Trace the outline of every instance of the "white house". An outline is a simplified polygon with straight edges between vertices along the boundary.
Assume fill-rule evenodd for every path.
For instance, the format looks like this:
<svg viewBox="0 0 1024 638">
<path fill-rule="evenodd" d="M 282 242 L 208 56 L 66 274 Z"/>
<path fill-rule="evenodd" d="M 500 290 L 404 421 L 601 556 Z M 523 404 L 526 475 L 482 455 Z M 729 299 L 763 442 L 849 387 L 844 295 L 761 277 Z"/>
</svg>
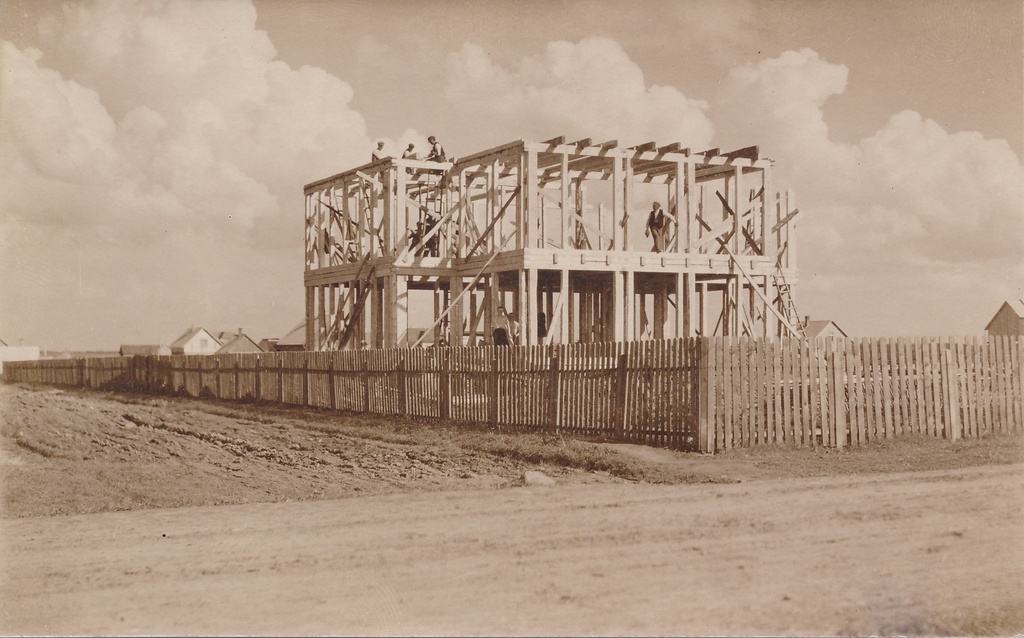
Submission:
<svg viewBox="0 0 1024 638">
<path fill-rule="evenodd" d="M 191 328 L 170 345 L 172 354 L 214 354 L 223 346 L 210 332 L 201 327 L 199 328 Z"/>
<path fill-rule="evenodd" d="M 1024 300 L 1012 299 L 1004 302 L 985 328 L 989 336 L 1024 336 Z"/>
</svg>

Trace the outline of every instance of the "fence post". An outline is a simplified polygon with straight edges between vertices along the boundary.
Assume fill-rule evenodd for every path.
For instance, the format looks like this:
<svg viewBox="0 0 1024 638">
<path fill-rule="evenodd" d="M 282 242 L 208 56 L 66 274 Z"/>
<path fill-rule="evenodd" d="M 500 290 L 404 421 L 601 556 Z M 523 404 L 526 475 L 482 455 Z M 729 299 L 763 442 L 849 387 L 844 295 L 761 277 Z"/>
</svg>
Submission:
<svg viewBox="0 0 1024 638">
<path fill-rule="evenodd" d="M 277 361 L 277 401 L 279 404 L 283 404 L 283 358 L 278 356 Z"/>
<path fill-rule="evenodd" d="M 947 439 L 956 440 L 961 439 L 959 412 L 960 408 L 958 386 L 957 388 L 958 366 L 955 350 L 951 356 L 950 351 L 956 344 L 952 338 L 942 350 L 942 374 L 945 379 L 945 404 Z M 952 355 L 953 361 L 949 361 Z"/>
<path fill-rule="evenodd" d="M 399 403 L 400 413 L 404 415 L 408 414 L 408 400 L 406 382 L 406 374 L 405 365 L 406 359 L 402 356 L 397 363 L 395 369 L 399 387 Z"/>
<path fill-rule="evenodd" d="M 361 354 L 362 358 L 361 365 L 362 374 L 361 375 L 363 395 L 363 413 L 370 413 L 370 398 L 369 375 L 369 368 L 368 355 L 366 351 L 362 351 Z"/>
<path fill-rule="evenodd" d="M 709 383 L 709 369 L 710 365 L 709 354 L 709 337 L 697 337 L 697 362 L 695 367 L 697 380 L 698 421 L 697 425 L 698 451 L 702 453 L 714 453 L 715 447 L 709 429 L 710 390 Z"/>
<path fill-rule="evenodd" d="M 845 354 L 845 349 L 838 346 L 834 340 L 830 340 L 829 355 L 832 368 L 831 372 L 833 384 L 834 401 L 833 420 L 834 443 L 836 448 L 841 449 L 846 445 L 846 381 L 844 373 L 845 367 L 845 357 L 840 356 L 838 361 L 836 355 L 840 353 Z"/>
<path fill-rule="evenodd" d="M 498 381 L 498 347 L 491 347 L 491 364 L 488 373 L 488 389 L 487 393 L 488 397 L 488 422 L 491 427 L 496 427 L 498 424 L 498 390 L 499 386 Z"/>
<path fill-rule="evenodd" d="M 329 405 L 331 410 L 336 410 L 336 393 L 335 384 L 334 361 L 334 352 L 328 352 L 327 356 L 328 360 L 327 367 L 327 376 L 329 395 Z"/>
<path fill-rule="evenodd" d="M 78 381 L 77 385 L 84 387 L 85 385 L 85 359 L 80 359 L 77 361 L 78 373 Z"/>
<path fill-rule="evenodd" d="M 435 349 L 440 359 L 439 398 L 439 417 L 443 419 L 450 419 L 450 383 L 451 379 L 450 374 L 450 364 L 449 349 Z"/>
<path fill-rule="evenodd" d="M 557 351 L 549 358 L 549 367 L 546 394 L 546 402 L 545 421 L 547 425 L 553 428 L 557 428 L 558 423 L 560 396 L 559 390 L 560 372 L 560 360 Z"/>
<path fill-rule="evenodd" d="M 240 392 L 239 381 L 240 374 L 239 367 L 239 362 L 236 358 L 234 365 L 234 388 L 233 399 L 238 401 L 239 397 L 239 390 Z"/>
<path fill-rule="evenodd" d="M 308 353 L 304 353 L 303 360 L 303 396 L 301 405 L 305 406 L 309 406 L 309 364 Z"/>
<path fill-rule="evenodd" d="M 223 398 L 222 393 L 221 375 L 222 361 L 217 357 L 214 361 L 216 365 L 214 369 L 216 397 L 219 399 Z"/>
<path fill-rule="evenodd" d="M 259 404 L 261 392 L 260 355 L 256 354 L 254 362 L 254 403 Z"/>
<path fill-rule="evenodd" d="M 617 363 L 614 404 L 615 408 L 614 414 L 615 434 L 620 439 L 625 439 L 625 429 L 627 414 L 626 410 L 628 361 L 628 354 L 625 352 L 619 354 Z M 629 347 L 625 344 L 622 344 L 624 348 Z"/>
</svg>

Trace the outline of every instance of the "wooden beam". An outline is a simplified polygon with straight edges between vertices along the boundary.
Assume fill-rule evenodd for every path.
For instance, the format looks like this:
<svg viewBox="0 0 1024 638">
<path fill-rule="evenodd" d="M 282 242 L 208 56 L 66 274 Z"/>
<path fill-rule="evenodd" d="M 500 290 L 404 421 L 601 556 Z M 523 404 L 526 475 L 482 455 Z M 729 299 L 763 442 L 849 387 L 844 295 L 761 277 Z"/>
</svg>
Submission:
<svg viewBox="0 0 1024 638">
<path fill-rule="evenodd" d="M 411 347 L 418 347 L 429 333 L 446 318 L 447 318 L 453 307 L 460 303 L 463 296 L 468 292 L 472 291 L 486 270 L 500 253 L 501 250 L 508 241 L 513 235 L 509 235 L 502 243 L 500 247 L 496 249 L 467 286 L 465 286 L 455 299 L 453 299 L 445 310 L 435 321 L 420 337 Z M 492 273 L 492 276 L 497 279 L 496 273 Z M 492 286 L 492 290 L 497 291 L 496 287 Z"/>
<path fill-rule="evenodd" d="M 477 248 L 485 241 L 486 237 L 490 234 L 494 227 L 500 220 L 509 206 L 519 194 L 521 187 L 517 186 L 513 191 L 506 202 L 502 206 L 490 223 L 480 235 L 477 241 L 467 253 L 466 260 L 473 256 Z"/>
<path fill-rule="evenodd" d="M 787 215 L 781 220 L 774 225 L 771 230 L 773 233 L 785 226 L 799 213 L 799 209 L 795 209 Z"/>
<path fill-rule="evenodd" d="M 722 155 L 731 159 L 744 158 L 756 161 L 759 157 L 759 146 L 751 146 L 723 153 Z"/>
</svg>

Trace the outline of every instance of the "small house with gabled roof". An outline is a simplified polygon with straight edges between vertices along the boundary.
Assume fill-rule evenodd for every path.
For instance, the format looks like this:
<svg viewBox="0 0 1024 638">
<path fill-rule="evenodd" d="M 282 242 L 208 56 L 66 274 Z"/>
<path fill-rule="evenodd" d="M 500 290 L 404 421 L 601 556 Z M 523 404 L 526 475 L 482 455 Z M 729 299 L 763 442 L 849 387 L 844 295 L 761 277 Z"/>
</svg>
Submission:
<svg viewBox="0 0 1024 638">
<path fill-rule="evenodd" d="M 279 339 L 275 345 L 275 351 L 301 351 L 305 350 L 306 322 L 304 321 L 287 334 Z"/>
<path fill-rule="evenodd" d="M 1024 336 L 1024 300 L 1018 299 L 1012 299 L 1004 302 L 985 328 L 988 336 Z"/>
<path fill-rule="evenodd" d="M 832 320 L 810 320 L 809 317 L 805 321 L 804 328 L 805 334 L 807 339 L 828 339 L 845 340 L 849 336 Z"/>
<path fill-rule="evenodd" d="M 204 328 L 191 328 L 173 342 L 170 347 L 173 354 L 212 354 L 217 352 L 223 345 L 216 337 Z"/>
<path fill-rule="evenodd" d="M 215 354 L 263 353 L 264 351 L 262 347 L 249 337 L 240 331 L 240 332 L 226 340 L 224 344 Z"/>
</svg>

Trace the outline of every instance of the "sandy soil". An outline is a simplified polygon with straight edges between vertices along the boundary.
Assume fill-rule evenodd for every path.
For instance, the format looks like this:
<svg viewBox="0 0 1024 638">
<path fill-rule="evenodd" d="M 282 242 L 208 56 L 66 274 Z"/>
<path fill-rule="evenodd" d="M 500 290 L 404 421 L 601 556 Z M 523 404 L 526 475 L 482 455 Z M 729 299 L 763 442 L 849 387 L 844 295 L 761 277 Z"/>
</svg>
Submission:
<svg viewBox="0 0 1024 638">
<path fill-rule="evenodd" d="M 926 471 L 785 478 L 766 456 L 712 458 L 620 445 L 600 446 L 600 453 L 647 463 L 646 476 L 729 481 L 655 486 L 614 475 L 637 466 L 612 464 L 613 472 L 540 464 L 479 452 L 471 436 L 452 449 L 428 431 L 402 435 L 405 425 L 365 430 L 339 418 L 262 409 L 245 415 L 221 405 L 5 388 L 1 463 L 7 509 L 0 531 L 4 580 L 0 594 L 0 634 L 37 634 L 977 634 L 1010 635 L 1024 630 L 1024 465 L 1017 463 Z M 522 486 L 523 469 L 541 469 L 556 480 L 552 487 Z M 207 501 L 204 493 L 234 485 L 236 491 L 214 497 L 248 504 L 169 507 Z M 325 492 L 306 502 L 256 502 L 305 498 L 315 485 Z M 862 457 L 853 454 L 824 460 L 851 463 Z M 808 468 L 822 457 L 804 451 Z M 429 448 L 437 453 L 434 461 L 419 458 Z"/>
</svg>

